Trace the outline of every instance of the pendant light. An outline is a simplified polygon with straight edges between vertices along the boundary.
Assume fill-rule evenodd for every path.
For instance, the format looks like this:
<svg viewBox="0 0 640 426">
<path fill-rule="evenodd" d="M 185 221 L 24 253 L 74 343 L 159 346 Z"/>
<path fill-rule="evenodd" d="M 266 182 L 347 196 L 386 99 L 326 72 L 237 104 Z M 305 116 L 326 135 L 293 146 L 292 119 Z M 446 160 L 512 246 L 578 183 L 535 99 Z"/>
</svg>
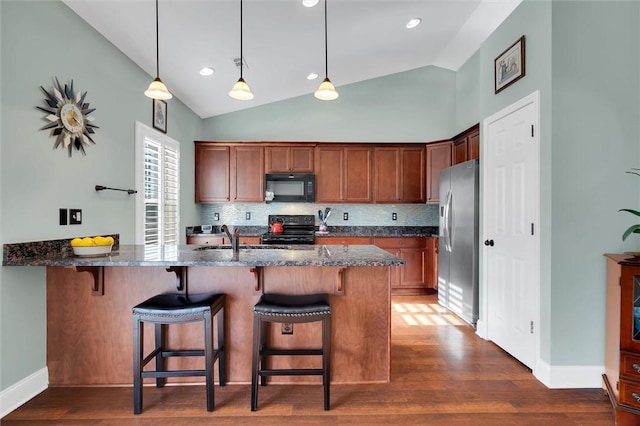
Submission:
<svg viewBox="0 0 640 426">
<path fill-rule="evenodd" d="M 339 95 L 334 86 L 328 77 L 328 59 L 327 36 L 327 0 L 325 0 L 324 5 L 325 41 L 325 78 L 318 88 L 314 93 L 315 97 L 321 100 L 333 100 L 337 99 Z"/>
<path fill-rule="evenodd" d="M 156 77 L 151 83 L 148 88 L 144 93 L 148 97 L 155 99 L 159 99 L 166 100 L 172 98 L 172 95 L 168 90 L 164 83 L 161 80 L 159 76 L 159 39 L 158 6 L 158 0 L 156 0 Z"/>
<path fill-rule="evenodd" d="M 243 54 L 243 2 L 244 1 L 240 0 L 240 77 L 233 87 L 229 93 L 229 96 L 235 99 L 240 100 L 251 100 L 254 96 L 249 87 L 243 78 L 243 61 L 244 63 Z"/>
</svg>

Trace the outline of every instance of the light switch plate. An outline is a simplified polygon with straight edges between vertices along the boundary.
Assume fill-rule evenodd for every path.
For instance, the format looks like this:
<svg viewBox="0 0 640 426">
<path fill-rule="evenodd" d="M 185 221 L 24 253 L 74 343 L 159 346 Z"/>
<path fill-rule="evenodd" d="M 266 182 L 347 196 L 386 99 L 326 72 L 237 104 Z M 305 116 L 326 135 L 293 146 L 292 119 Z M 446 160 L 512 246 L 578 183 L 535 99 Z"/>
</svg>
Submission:
<svg viewBox="0 0 640 426">
<path fill-rule="evenodd" d="M 82 210 L 80 209 L 69 209 L 69 224 L 73 225 L 74 224 L 81 224 L 82 222 Z"/>
</svg>

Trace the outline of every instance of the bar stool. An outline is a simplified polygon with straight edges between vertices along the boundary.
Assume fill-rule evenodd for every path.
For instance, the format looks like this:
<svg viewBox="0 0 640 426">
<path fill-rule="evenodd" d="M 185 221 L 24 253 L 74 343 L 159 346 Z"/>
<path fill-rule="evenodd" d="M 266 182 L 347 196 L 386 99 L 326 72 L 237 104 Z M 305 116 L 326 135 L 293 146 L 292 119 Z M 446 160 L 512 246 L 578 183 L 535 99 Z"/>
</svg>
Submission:
<svg viewBox="0 0 640 426">
<path fill-rule="evenodd" d="M 251 411 L 256 411 L 258 404 L 258 377 L 260 377 L 260 385 L 266 386 L 266 376 L 303 375 L 322 375 L 324 392 L 324 410 L 330 410 L 330 375 L 331 331 L 331 308 L 328 302 L 328 294 L 299 295 L 263 294 L 255 305 L 253 311 L 253 339 Z M 322 321 L 322 349 L 301 349 L 297 348 L 281 349 L 275 349 L 267 347 L 267 323 L 306 323 Z M 322 356 L 322 368 L 316 369 L 307 368 L 299 369 L 270 369 L 266 367 L 267 357 L 280 355 L 301 356 L 318 355 Z"/>
<path fill-rule="evenodd" d="M 218 360 L 220 386 L 226 385 L 224 343 L 224 316 L 225 294 L 197 294 L 193 295 L 175 294 L 161 294 L 152 297 L 135 306 L 132 310 L 133 318 L 133 360 L 134 414 L 138 414 L 142 411 L 143 393 L 142 378 L 156 378 L 156 387 L 163 387 L 168 377 L 205 376 L 207 407 L 208 412 L 214 410 L 213 365 Z M 173 350 L 165 347 L 165 329 L 167 325 L 192 322 L 204 321 L 204 349 Z M 203 356 L 205 363 L 204 370 L 165 370 L 165 358 L 177 356 Z M 144 338 L 143 325 L 146 321 L 155 324 L 155 349 L 148 355 L 144 357 Z M 213 320 L 217 316 L 218 336 L 217 350 L 213 344 Z M 155 359 L 155 371 L 142 371 L 145 365 Z"/>
</svg>

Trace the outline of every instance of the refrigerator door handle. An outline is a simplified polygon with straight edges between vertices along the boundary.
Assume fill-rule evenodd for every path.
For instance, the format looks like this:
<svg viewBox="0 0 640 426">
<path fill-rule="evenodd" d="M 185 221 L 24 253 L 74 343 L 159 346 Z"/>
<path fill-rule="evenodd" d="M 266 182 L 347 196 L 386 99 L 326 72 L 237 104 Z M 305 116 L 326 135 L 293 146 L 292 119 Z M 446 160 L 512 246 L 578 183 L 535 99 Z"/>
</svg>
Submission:
<svg viewBox="0 0 640 426">
<path fill-rule="evenodd" d="M 451 214 L 452 192 L 448 191 L 446 199 L 444 213 L 444 228 L 445 244 L 445 248 L 448 252 L 452 252 L 451 231 Z"/>
</svg>

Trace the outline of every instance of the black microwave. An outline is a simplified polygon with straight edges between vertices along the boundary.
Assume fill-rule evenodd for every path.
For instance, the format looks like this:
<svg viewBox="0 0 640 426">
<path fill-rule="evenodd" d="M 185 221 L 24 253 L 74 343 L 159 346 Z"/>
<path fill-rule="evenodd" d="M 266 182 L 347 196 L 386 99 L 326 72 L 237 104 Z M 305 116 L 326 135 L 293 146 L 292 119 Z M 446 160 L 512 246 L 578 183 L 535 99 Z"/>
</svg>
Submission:
<svg viewBox="0 0 640 426">
<path fill-rule="evenodd" d="M 315 175 L 311 174 L 291 173 L 283 173 L 281 174 L 265 174 L 265 200 L 267 203 L 274 202 L 315 202 Z"/>
</svg>

